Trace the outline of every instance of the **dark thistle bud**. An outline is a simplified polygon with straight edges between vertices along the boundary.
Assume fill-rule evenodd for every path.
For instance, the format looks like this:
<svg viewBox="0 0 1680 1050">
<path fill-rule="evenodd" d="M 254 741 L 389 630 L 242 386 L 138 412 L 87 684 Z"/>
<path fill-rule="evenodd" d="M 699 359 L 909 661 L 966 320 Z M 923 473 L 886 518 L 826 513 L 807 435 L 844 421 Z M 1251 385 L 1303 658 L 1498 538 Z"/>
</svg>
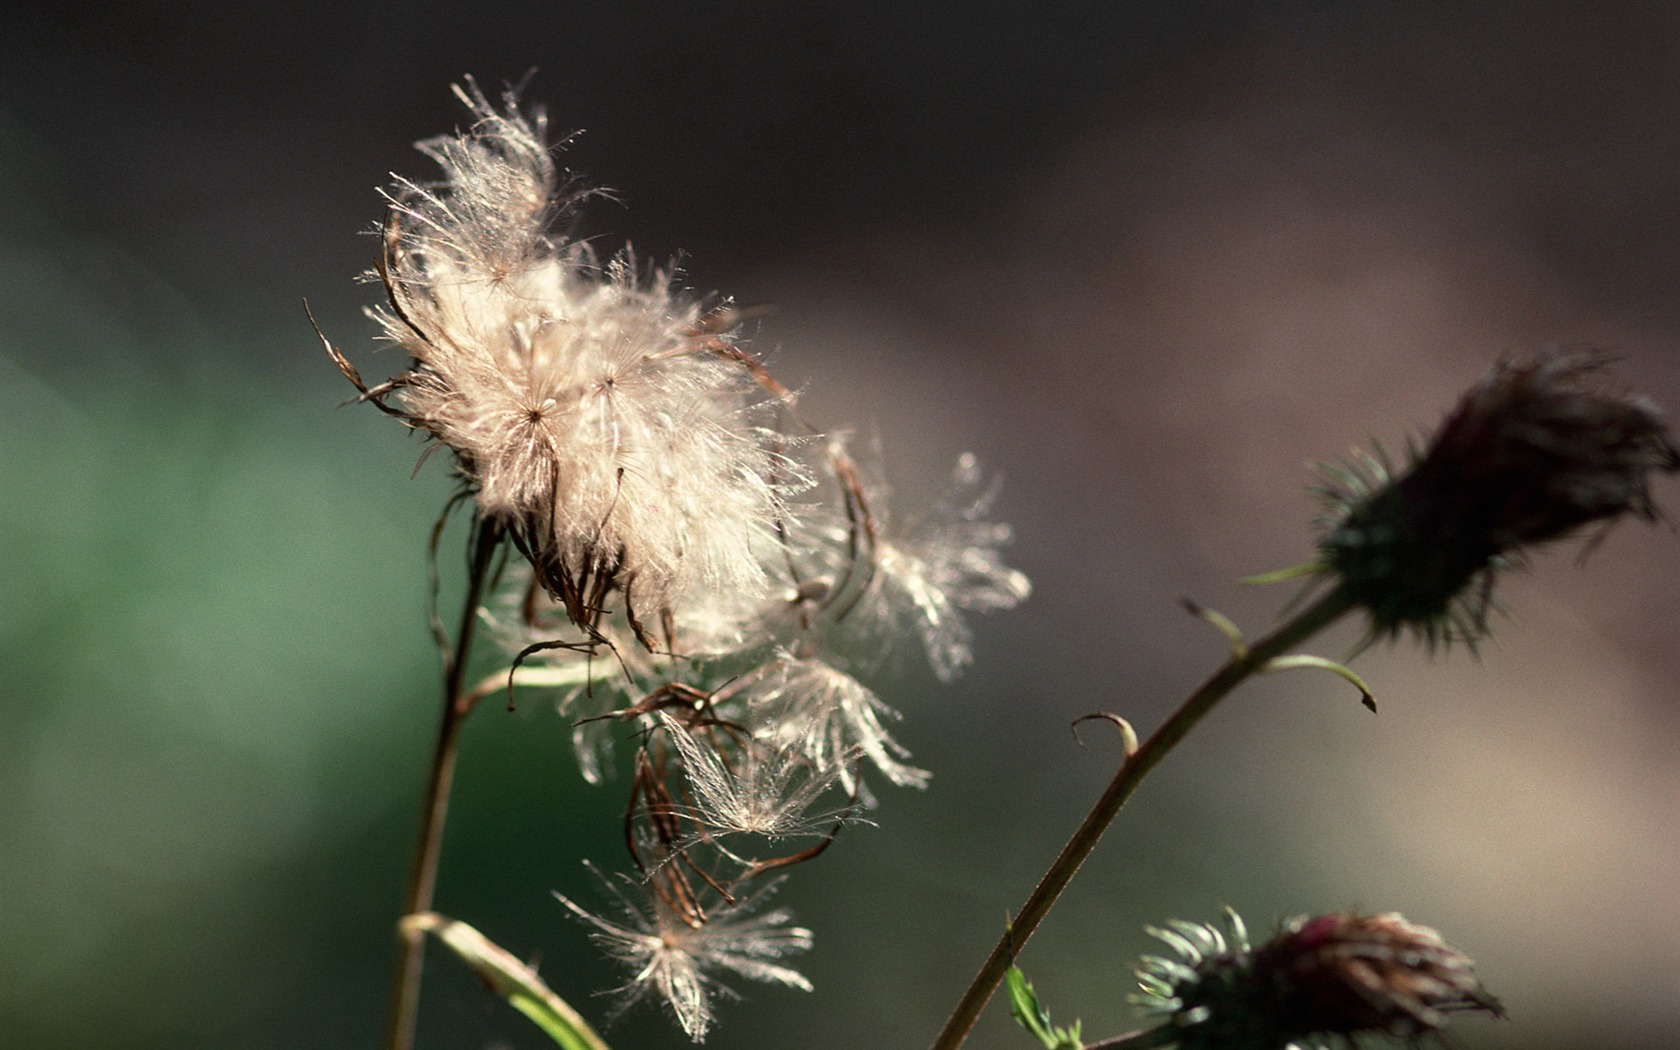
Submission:
<svg viewBox="0 0 1680 1050">
<path fill-rule="evenodd" d="M 1478 1010 L 1502 1016 L 1498 1002 L 1482 990 L 1468 957 L 1447 945 L 1435 929 L 1408 923 L 1398 912 L 1379 915 L 1335 914 L 1293 921 L 1253 955 L 1256 979 L 1274 992 L 1279 1021 L 1292 1034 L 1325 1033 L 1350 1036 L 1366 1031 L 1408 1037 L 1433 1032 L 1445 1025 L 1448 1011 Z"/>
<path fill-rule="evenodd" d="M 1374 635 L 1392 635 L 1408 627 L 1430 643 L 1483 636 L 1496 571 L 1520 563 L 1524 551 L 1598 522 L 1607 527 L 1628 514 L 1650 521 L 1659 517 L 1648 488 L 1650 473 L 1680 470 L 1680 456 L 1654 404 L 1611 387 L 1606 372 L 1612 359 L 1598 351 L 1577 348 L 1549 352 L 1526 364 L 1501 363 L 1464 397 L 1423 450 L 1412 450 L 1410 466 L 1395 478 L 1380 456 L 1330 469 L 1323 489 L 1328 529 L 1320 543 L 1321 565 L 1370 616 Z"/>
<path fill-rule="evenodd" d="M 1412 1038 L 1438 1033 L 1453 1011 L 1477 1010 L 1503 1017 L 1497 1001 L 1483 991 L 1471 968 L 1471 960 L 1445 943 L 1435 930 L 1412 924 L 1395 913 L 1372 916 L 1336 914 L 1290 920 L 1273 939 L 1256 949 L 1250 947 L 1241 920 L 1228 911 L 1228 930 L 1180 921 L 1151 932 L 1177 951 L 1178 958 L 1145 957 L 1137 974 L 1144 993 L 1135 1000 L 1153 1012 L 1167 1014 L 1180 1050 L 1305 1050 L 1352 1045 L 1357 1036 L 1378 1035 Z"/>
</svg>

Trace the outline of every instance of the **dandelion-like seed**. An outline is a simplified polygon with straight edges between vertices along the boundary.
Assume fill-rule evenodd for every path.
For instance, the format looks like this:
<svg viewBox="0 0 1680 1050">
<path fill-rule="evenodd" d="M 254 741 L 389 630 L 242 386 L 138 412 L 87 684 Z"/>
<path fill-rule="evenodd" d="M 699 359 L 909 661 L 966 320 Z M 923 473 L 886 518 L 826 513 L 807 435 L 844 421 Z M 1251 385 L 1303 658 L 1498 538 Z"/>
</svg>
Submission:
<svg viewBox="0 0 1680 1050">
<path fill-rule="evenodd" d="M 1001 551 L 1014 537 L 1009 525 L 986 519 L 1000 487 L 996 480 L 986 484 L 976 457 L 965 452 L 954 467 L 951 488 L 932 508 L 897 530 L 887 521 L 877 539 L 876 574 L 872 582 L 873 614 L 891 633 L 908 626 L 920 636 L 934 672 L 945 683 L 954 680 L 972 661 L 972 633 L 961 613 L 965 610 L 986 612 L 1012 608 L 1031 595 L 1029 578 L 1003 563 Z"/>
<path fill-rule="evenodd" d="M 830 835 L 845 816 L 845 810 L 811 813 L 817 801 L 835 785 L 846 767 L 842 764 L 821 770 L 802 754 L 749 739 L 733 751 L 737 759 L 731 764 L 720 751 L 697 740 L 692 732 L 670 716 L 660 714 L 660 724 L 675 746 L 694 802 L 694 817 L 714 844 L 719 836 L 746 834 L 760 836 L 772 842 L 788 838 Z M 729 854 L 744 863 L 754 863 Z"/>
<path fill-rule="evenodd" d="M 813 986 L 801 973 L 776 961 L 811 947 L 811 930 L 791 925 L 791 914 L 780 909 L 754 914 L 781 882 L 770 881 L 750 897 L 708 918 L 679 910 L 668 897 L 651 890 L 651 883 L 618 885 L 603 879 L 620 906 L 624 921 L 614 921 L 595 915 L 557 892 L 556 897 L 580 920 L 592 928 L 590 938 L 609 956 L 632 972 L 627 982 L 610 991 L 619 999 L 614 1016 L 652 995 L 662 1001 L 692 1040 L 702 1042 L 714 1022 L 713 1003 L 719 997 L 735 997 L 735 993 L 716 979 L 719 970 L 755 981 L 809 991 Z"/>
<path fill-rule="evenodd" d="M 1680 471 L 1680 455 L 1657 409 L 1647 400 L 1613 389 L 1605 379 L 1610 358 L 1590 349 L 1553 350 L 1525 364 L 1502 363 L 1467 394 L 1405 471 L 1394 478 L 1381 457 L 1367 457 L 1333 470 L 1323 491 L 1328 529 L 1320 544 L 1321 564 L 1369 614 L 1375 636 L 1411 629 L 1430 643 L 1484 635 L 1495 573 L 1521 561 L 1524 551 L 1598 522 L 1607 527 L 1627 515 L 1650 521 L 1659 517 L 1648 487 L 1652 473 Z"/>
<path fill-rule="evenodd" d="M 851 791 L 858 786 L 850 757 L 859 750 L 889 781 L 898 786 L 925 787 L 931 774 L 903 761 L 910 753 L 892 739 L 881 720 L 901 717 L 856 678 L 820 659 L 782 654 L 750 688 L 749 705 L 769 741 L 802 754 L 819 770 L 838 770 L 841 784 Z"/>
<path fill-rule="evenodd" d="M 1145 956 L 1137 973 L 1142 993 L 1133 1000 L 1153 1013 L 1167 1015 L 1181 1050 L 1329 1050 L 1334 1045 L 1351 1046 L 1356 1037 L 1369 1034 L 1411 1038 L 1439 1033 L 1451 1013 L 1470 1010 L 1503 1017 L 1501 1009 L 1473 975 L 1471 959 L 1449 946 L 1434 929 L 1410 923 L 1397 913 L 1368 916 L 1341 913 L 1292 919 L 1269 942 L 1252 949 L 1240 917 L 1227 911 L 1227 930 L 1179 920 L 1149 932 L 1175 950 L 1176 957 Z"/>
</svg>

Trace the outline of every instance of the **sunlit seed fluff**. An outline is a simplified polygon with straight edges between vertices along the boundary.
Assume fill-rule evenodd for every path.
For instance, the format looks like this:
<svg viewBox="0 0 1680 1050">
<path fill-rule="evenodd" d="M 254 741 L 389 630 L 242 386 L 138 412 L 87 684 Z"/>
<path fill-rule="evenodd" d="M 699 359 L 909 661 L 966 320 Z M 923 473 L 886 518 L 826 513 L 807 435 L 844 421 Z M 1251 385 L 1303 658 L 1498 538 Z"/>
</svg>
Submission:
<svg viewBox="0 0 1680 1050">
<path fill-rule="evenodd" d="M 842 811 L 811 812 L 820 798 L 838 782 L 845 765 L 822 769 L 798 752 L 748 739 L 731 762 L 670 716 L 661 714 L 658 722 L 680 755 L 683 773 L 694 802 L 692 815 L 702 824 L 708 837 L 732 834 L 753 834 L 772 841 L 798 836 L 827 834 Z"/>
<path fill-rule="evenodd" d="M 889 516 L 884 486 L 869 494 L 872 509 L 881 518 L 869 601 L 862 613 L 882 626 L 885 640 L 907 629 L 919 635 L 933 671 L 943 681 L 953 681 L 972 661 L 972 635 L 963 611 L 989 612 L 1011 608 L 1030 597 L 1031 585 L 1026 575 L 1004 564 L 1002 550 L 1014 537 L 1009 525 L 986 519 L 1000 488 L 996 479 L 987 482 L 973 454 L 964 453 L 955 464 L 949 489 L 934 505 L 900 523 Z"/>
<path fill-rule="evenodd" d="M 809 929 L 790 925 L 792 916 L 785 909 L 757 912 L 781 881 L 769 882 L 751 896 L 696 925 L 674 910 L 666 899 L 647 885 L 604 881 L 616 899 L 624 918 L 617 922 L 593 914 L 561 894 L 554 896 L 580 920 L 592 928 L 589 936 L 609 956 L 632 973 L 616 990 L 618 1013 L 651 996 L 668 1007 L 690 1039 L 703 1042 L 712 1025 L 714 1000 L 736 994 L 716 978 L 720 971 L 755 981 L 811 991 L 813 986 L 802 974 L 777 960 L 810 949 L 813 937 Z"/>
<path fill-rule="evenodd" d="M 892 739 L 882 722 L 902 717 L 853 676 L 819 658 L 782 654 L 765 666 L 746 691 L 753 723 L 768 741 L 801 754 L 819 770 L 837 771 L 842 785 L 851 791 L 858 788 L 853 759 L 858 752 L 866 756 L 879 772 L 897 786 L 925 787 L 931 774 L 903 761 L 910 753 Z"/>
<path fill-rule="evenodd" d="M 521 113 L 511 95 L 500 112 L 471 86 L 458 92 L 476 121 L 465 132 L 420 144 L 443 167 L 443 181 L 432 186 L 400 181 L 392 190 L 383 270 L 392 306 L 378 315 L 387 335 L 415 358 L 396 393 L 401 412 L 456 453 L 482 516 L 527 537 L 541 572 L 610 572 L 644 616 L 716 589 L 759 593 L 766 584 L 759 553 L 772 537 L 789 471 L 767 445 L 756 415 L 763 398 L 750 373 L 705 343 L 700 304 L 677 296 L 666 273 L 641 281 L 627 258 L 599 267 L 588 247 L 550 232 L 579 195 L 566 193 L 543 136 L 543 121 Z"/>
</svg>

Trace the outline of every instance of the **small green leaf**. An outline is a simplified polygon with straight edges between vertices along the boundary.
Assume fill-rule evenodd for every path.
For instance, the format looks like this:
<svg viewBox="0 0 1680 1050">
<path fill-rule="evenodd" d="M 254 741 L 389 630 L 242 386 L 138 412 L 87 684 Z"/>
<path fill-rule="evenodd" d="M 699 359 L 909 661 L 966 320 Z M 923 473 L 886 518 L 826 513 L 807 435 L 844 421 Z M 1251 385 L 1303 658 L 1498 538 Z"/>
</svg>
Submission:
<svg viewBox="0 0 1680 1050">
<path fill-rule="evenodd" d="M 1031 984 L 1019 968 L 1011 965 L 1006 972 L 1005 977 L 1012 1015 L 1019 1024 L 1040 1041 L 1046 1050 L 1081 1050 L 1080 1022 L 1076 1021 L 1070 1028 L 1059 1028 L 1051 1024 L 1049 1012 L 1041 1005 Z"/>
<path fill-rule="evenodd" d="M 431 932 L 468 964 L 493 993 L 507 1000 L 510 1005 L 524 1014 L 565 1050 L 609 1050 L 603 1040 L 576 1011 L 554 993 L 533 970 L 469 925 L 434 913 L 426 912 L 408 916 L 403 921 L 404 930 Z"/>
<path fill-rule="evenodd" d="M 1188 597 L 1183 597 L 1181 602 L 1185 609 L 1193 616 L 1212 626 L 1227 638 L 1234 659 L 1241 660 L 1247 656 L 1247 645 L 1242 632 L 1229 618 L 1216 611 L 1201 605 Z"/>
<path fill-rule="evenodd" d="M 1337 675 L 1351 684 L 1361 693 L 1361 704 L 1373 713 L 1378 711 L 1374 695 L 1362 678 L 1344 664 L 1324 658 L 1305 654 L 1296 654 L 1273 659 L 1261 668 L 1261 673 L 1270 673 L 1275 671 L 1302 668 L 1325 670 Z"/>
</svg>

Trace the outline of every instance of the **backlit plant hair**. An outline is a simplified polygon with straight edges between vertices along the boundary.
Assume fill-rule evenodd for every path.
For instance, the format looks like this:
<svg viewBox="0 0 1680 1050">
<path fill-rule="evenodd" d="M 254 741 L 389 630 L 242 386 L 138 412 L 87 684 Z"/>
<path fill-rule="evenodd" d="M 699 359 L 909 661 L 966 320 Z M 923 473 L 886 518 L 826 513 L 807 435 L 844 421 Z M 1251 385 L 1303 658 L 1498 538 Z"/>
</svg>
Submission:
<svg viewBox="0 0 1680 1050">
<path fill-rule="evenodd" d="M 795 397 L 736 336 L 742 311 L 682 293 L 671 270 L 642 271 L 627 250 L 604 261 L 570 232 L 589 193 L 556 165 L 541 112 L 522 109 L 511 91 L 495 105 L 469 80 L 455 90 L 472 118 L 467 129 L 418 144 L 442 169 L 438 182 L 393 182 L 371 277 L 386 293 L 374 317 L 406 367 L 372 386 L 323 334 L 325 350 L 364 400 L 421 433 L 449 459 L 461 486 L 431 533 L 434 560 L 451 510 L 470 506 L 465 592 L 453 632 L 430 610 L 442 661 L 443 709 L 404 906 L 386 1048 L 412 1047 L 424 936 L 434 935 L 566 1050 L 606 1050 L 600 1035 L 527 966 L 468 925 L 431 909 L 462 720 L 487 696 L 543 695 L 571 725 L 580 773 L 593 784 L 625 771 L 624 871 L 591 877 L 607 890 L 609 916 L 558 892 L 559 905 L 625 973 L 615 1009 L 653 1000 L 697 1043 L 711 1032 L 734 979 L 811 990 L 787 958 L 812 947 L 813 933 L 767 902 L 793 867 L 822 855 L 878 801 L 870 782 L 922 787 L 930 779 L 886 728 L 900 715 L 867 684 L 889 652 L 919 647 L 937 678 L 948 682 L 975 659 L 965 613 L 1009 609 L 1029 597 L 1030 583 L 1001 558 L 1011 531 L 988 518 L 997 490 L 968 454 L 959 458 L 948 493 L 919 507 L 898 508 L 873 457 L 854 458 L 844 434 L 823 434 L 800 415 Z M 1294 650 L 1333 622 L 1362 611 L 1370 640 L 1411 634 L 1430 645 L 1485 635 L 1495 578 L 1540 544 L 1630 517 L 1656 520 L 1651 477 L 1680 470 L 1680 454 L 1654 406 L 1611 385 L 1607 354 L 1574 347 L 1496 366 L 1398 470 L 1376 453 L 1325 470 L 1320 541 L 1308 564 L 1256 579 L 1309 578 L 1309 590 L 1267 634 L 1252 641 L 1218 612 L 1186 603 L 1227 639 L 1228 657 L 1147 740 L 1111 712 L 1124 752 L 1113 778 L 1018 911 L 932 1044 L 956 1050 L 1004 980 L 1016 1018 L 1049 1050 L 1176 1046 L 1191 1050 L 1303 1050 L 1376 1036 L 1433 1037 L 1454 1011 L 1500 1012 L 1462 955 L 1433 930 L 1391 914 L 1337 913 L 1292 921 L 1257 949 L 1233 913 L 1227 930 L 1179 921 L 1154 931 L 1177 955 L 1146 958 L 1139 975 L 1154 1027 L 1086 1046 L 1075 1026 L 1057 1028 L 1013 962 L 1138 785 L 1217 704 L 1251 676 L 1305 666 L 1341 674 L 1375 710 L 1370 689 L 1345 665 Z M 468 677 L 481 627 L 498 658 L 491 674 Z"/>
<path fill-rule="evenodd" d="M 881 724 L 895 714 L 864 682 L 893 633 L 919 636 L 937 675 L 947 681 L 973 659 L 962 611 L 1010 608 L 1028 596 L 1029 582 L 1000 558 L 1010 530 L 983 517 L 995 494 L 970 455 L 960 459 L 950 494 L 898 527 L 876 469 L 858 466 L 839 435 L 824 437 L 798 415 L 794 397 L 735 336 L 736 309 L 683 294 L 668 269 L 643 276 L 628 251 L 604 261 L 567 231 L 588 194 L 556 166 L 541 113 L 523 110 L 511 91 L 497 107 L 469 80 L 455 90 L 472 117 L 468 129 L 418 144 L 443 170 L 437 183 L 398 179 L 389 189 L 373 274 L 387 300 L 373 315 L 408 367 L 374 386 L 323 336 L 329 355 L 365 400 L 417 430 L 449 455 L 462 489 L 449 506 L 471 505 L 467 594 L 452 641 L 433 614 L 445 672 L 445 709 L 408 896 L 387 1046 L 411 1046 L 425 931 L 476 945 L 457 922 L 429 916 L 460 723 L 481 699 L 501 690 L 543 690 L 571 722 L 584 779 L 605 780 L 616 741 L 633 740 L 625 830 L 630 882 L 605 881 L 627 913 L 624 922 L 600 917 L 561 896 L 607 954 L 630 970 L 620 1002 L 656 999 L 696 1042 L 712 1029 L 725 975 L 809 990 L 808 981 L 779 960 L 812 944 L 785 909 L 751 914 L 770 889 L 766 876 L 819 856 L 874 798 L 864 766 L 897 786 L 927 783 Z M 465 676 L 480 625 L 503 652 L 504 667 L 471 685 Z"/>
</svg>

